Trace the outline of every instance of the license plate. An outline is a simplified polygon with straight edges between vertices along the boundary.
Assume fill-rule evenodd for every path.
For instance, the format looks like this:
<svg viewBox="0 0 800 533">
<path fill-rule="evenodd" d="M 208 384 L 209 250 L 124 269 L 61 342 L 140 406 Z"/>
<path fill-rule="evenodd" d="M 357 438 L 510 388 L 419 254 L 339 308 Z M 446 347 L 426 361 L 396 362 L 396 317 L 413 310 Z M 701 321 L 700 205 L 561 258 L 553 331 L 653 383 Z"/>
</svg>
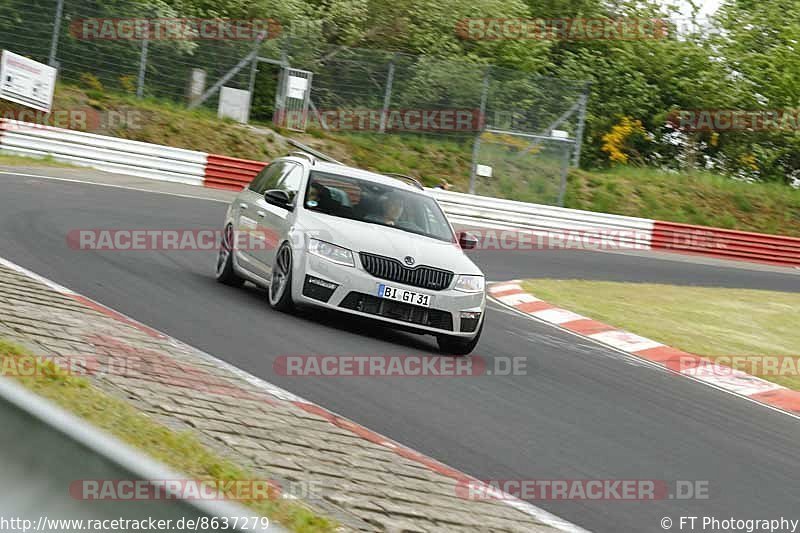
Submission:
<svg viewBox="0 0 800 533">
<path fill-rule="evenodd" d="M 425 294 L 410 291 L 403 289 L 380 284 L 378 288 L 378 296 L 383 298 L 408 303 L 414 305 L 425 307 L 430 307 L 430 296 Z"/>
</svg>

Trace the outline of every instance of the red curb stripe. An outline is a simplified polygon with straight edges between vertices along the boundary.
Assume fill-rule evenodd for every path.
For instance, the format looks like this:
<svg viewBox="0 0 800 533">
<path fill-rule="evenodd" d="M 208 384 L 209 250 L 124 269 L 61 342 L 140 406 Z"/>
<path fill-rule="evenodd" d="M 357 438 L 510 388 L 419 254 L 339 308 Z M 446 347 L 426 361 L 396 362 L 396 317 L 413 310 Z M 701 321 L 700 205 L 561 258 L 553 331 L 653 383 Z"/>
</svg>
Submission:
<svg viewBox="0 0 800 533">
<path fill-rule="evenodd" d="M 661 364 L 674 371 L 678 371 L 698 366 L 705 359 L 696 355 L 685 352 L 669 346 L 660 346 L 639 351 L 635 353 L 638 356 L 653 362 Z"/>
<path fill-rule="evenodd" d="M 749 397 L 751 398 L 800 415 L 800 392 L 787 389 L 780 389 L 778 390 L 768 391 L 754 394 Z"/>
<path fill-rule="evenodd" d="M 492 296 L 497 298 L 514 294 L 521 294 L 526 292 L 521 289 L 509 289 L 502 291 L 497 291 L 495 292 L 490 289 L 490 293 Z"/>
<path fill-rule="evenodd" d="M 616 328 L 607 324 L 591 319 L 580 319 L 560 324 L 561 327 L 580 334 L 587 335 L 609 331 L 616 329 Z"/>
<path fill-rule="evenodd" d="M 458 481 L 470 480 L 471 478 L 460 472 L 444 465 L 435 460 L 423 455 L 408 448 L 403 447 L 399 447 L 394 449 L 397 454 L 407 459 L 412 460 L 421 464 L 433 471 Z"/>
<path fill-rule="evenodd" d="M 411 449 L 386 439 L 381 435 L 355 423 L 334 414 L 326 409 L 314 404 L 297 401 L 291 401 L 294 405 L 307 412 L 321 416 L 337 427 L 350 431 L 360 437 L 390 450 L 402 457 L 419 463 L 433 471 L 457 480 L 470 480 L 470 477 L 437 461 Z"/>
<path fill-rule="evenodd" d="M 162 339 L 167 337 L 156 330 L 155 330 L 139 322 L 129 318 L 122 314 L 81 295 L 72 293 L 69 296 L 86 306 L 91 308 L 116 320 L 136 328 L 152 337 Z"/>
<path fill-rule="evenodd" d="M 519 310 L 526 313 L 531 313 L 548 309 L 556 308 L 553 305 L 546 302 L 540 301 L 536 301 L 534 302 L 525 302 L 515 305 L 514 307 Z"/>
</svg>

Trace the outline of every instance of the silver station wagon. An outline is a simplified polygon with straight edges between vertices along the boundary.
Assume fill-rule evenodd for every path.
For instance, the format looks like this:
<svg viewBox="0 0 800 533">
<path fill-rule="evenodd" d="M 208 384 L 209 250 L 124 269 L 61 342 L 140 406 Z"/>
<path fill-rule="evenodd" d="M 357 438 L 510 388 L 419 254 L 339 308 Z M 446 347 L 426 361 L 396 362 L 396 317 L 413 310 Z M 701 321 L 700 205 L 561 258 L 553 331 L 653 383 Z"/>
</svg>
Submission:
<svg viewBox="0 0 800 533">
<path fill-rule="evenodd" d="M 462 251 L 476 246 L 476 240 L 467 233 L 456 234 L 436 200 L 412 177 L 380 174 L 318 160 L 304 153 L 294 153 L 268 164 L 230 204 L 225 218 L 224 231 L 216 267 L 216 278 L 223 283 L 239 286 L 246 280 L 267 289 L 269 305 L 284 312 L 298 305 L 316 306 L 375 319 L 397 328 L 436 336 L 441 352 L 456 355 L 468 354 L 474 349 L 482 332 L 486 299 L 484 274 Z"/>
</svg>

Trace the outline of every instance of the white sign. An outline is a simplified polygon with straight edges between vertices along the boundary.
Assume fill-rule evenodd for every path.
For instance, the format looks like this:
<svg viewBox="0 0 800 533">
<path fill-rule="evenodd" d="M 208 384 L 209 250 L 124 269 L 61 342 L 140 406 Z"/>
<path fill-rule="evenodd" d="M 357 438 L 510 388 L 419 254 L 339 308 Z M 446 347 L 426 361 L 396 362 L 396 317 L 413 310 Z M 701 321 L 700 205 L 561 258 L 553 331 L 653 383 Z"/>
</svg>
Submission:
<svg viewBox="0 0 800 533">
<path fill-rule="evenodd" d="M 220 94 L 218 108 L 218 118 L 229 117 L 241 123 L 247 123 L 249 117 L 250 97 L 249 91 L 237 89 L 229 87 L 222 87 Z"/>
<path fill-rule="evenodd" d="M 551 137 L 561 139 L 568 139 L 569 135 L 567 131 L 555 129 L 551 131 Z"/>
<path fill-rule="evenodd" d="M 298 99 L 305 100 L 305 93 L 308 87 L 308 79 L 303 77 L 294 76 L 290 75 L 288 79 L 288 97 Z"/>
<path fill-rule="evenodd" d="M 51 109 L 55 85 L 57 69 L 11 52 L 3 50 L 0 60 L 0 98 L 14 102 L 49 113 Z"/>
<path fill-rule="evenodd" d="M 476 167 L 476 173 L 478 176 L 485 177 L 492 177 L 492 173 L 493 169 L 491 166 L 478 164 Z"/>
</svg>

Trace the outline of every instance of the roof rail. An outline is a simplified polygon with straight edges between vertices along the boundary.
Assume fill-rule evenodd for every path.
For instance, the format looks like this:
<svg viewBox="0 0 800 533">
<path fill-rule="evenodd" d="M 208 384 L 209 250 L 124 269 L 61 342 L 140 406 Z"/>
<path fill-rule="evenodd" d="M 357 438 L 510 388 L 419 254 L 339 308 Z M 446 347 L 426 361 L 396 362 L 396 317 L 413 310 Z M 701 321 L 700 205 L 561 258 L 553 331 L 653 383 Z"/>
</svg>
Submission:
<svg viewBox="0 0 800 533">
<path fill-rule="evenodd" d="M 286 138 L 286 141 L 291 145 L 299 149 L 308 154 L 311 154 L 319 160 L 336 164 L 344 164 L 323 153 L 295 140 L 291 138 Z"/>
<path fill-rule="evenodd" d="M 425 190 L 425 188 L 420 181 L 415 178 L 411 176 L 406 175 L 397 173 L 383 173 L 384 175 L 400 179 L 416 187 L 421 190 Z"/>
<path fill-rule="evenodd" d="M 316 162 L 316 158 L 312 155 L 302 151 L 297 150 L 289 153 L 289 156 L 299 157 L 303 157 L 307 159 L 313 166 Z"/>
</svg>

